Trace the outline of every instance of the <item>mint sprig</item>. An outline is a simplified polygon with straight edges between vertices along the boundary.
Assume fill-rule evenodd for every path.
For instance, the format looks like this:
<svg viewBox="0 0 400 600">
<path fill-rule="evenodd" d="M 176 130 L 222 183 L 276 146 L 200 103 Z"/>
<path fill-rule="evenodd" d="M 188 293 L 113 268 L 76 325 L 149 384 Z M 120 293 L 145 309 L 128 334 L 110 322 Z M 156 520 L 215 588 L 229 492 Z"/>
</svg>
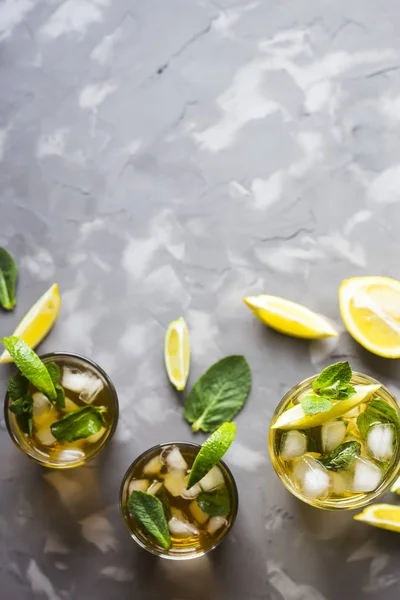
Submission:
<svg viewBox="0 0 400 600">
<path fill-rule="evenodd" d="M 211 492 L 201 492 L 197 498 L 197 502 L 203 512 L 204 512 L 211 516 L 226 516 L 230 511 L 230 497 L 227 489 L 224 487 Z"/>
<path fill-rule="evenodd" d="M 28 393 L 29 383 L 27 379 L 19 374 L 9 378 L 7 390 L 11 400 L 8 409 L 16 415 L 18 425 L 21 431 L 31 436 L 33 427 L 33 399 Z"/>
<path fill-rule="evenodd" d="M 60 370 L 58 366 L 55 362 L 49 362 L 46 366 L 48 372 L 53 382 L 57 395 L 56 399 L 54 401 L 55 406 L 60 409 L 65 408 L 65 393 L 63 388 L 59 382 L 60 380 Z"/>
<path fill-rule="evenodd" d="M 361 444 L 356 441 L 349 441 L 343 443 L 336 448 L 324 459 L 320 459 L 320 461 L 327 469 L 335 471 L 344 470 L 348 469 L 353 462 L 360 456 L 361 450 Z"/>
<path fill-rule="evenodd" d="M 139 522 L 155 539 L 164 549 L 168 550 L 172 543 L 162 502 L 156 497 L 146 492 L 138 491 L 134 491 L 129 498 L 127 505 L 129 513 L 136 518 Z"/>
<path fill-rule="evenodd" d="M 0 305 L 6 310 L 12 310 L 16 303 L 15 291 L 18 272 L 18 268 L 11 254 L 4 248 L 0 248 Z"/>
<path fill-rule="evenodd" d="M 377 398 L 369 402 L 365 411 L 360 414 L 357 419 L 357 426 L 363 438 L 366 439 L 370 428 L 374 423 L 391 423 L 398 427 L 400 426 L 399 418 L 396 412 L 388 403 L 381 399 Z"/>
<path fill-rule="evenodd" d="M 56 421 L 50 426 L 51 432 L 58 442 L 71 442 L 88 437 L 99 432 L 105 425 L 103 414 L 107 409 L 103 407 L 86 406 L 70 412 L 62 418 Z"/>
<path fill-rule="evenodd" d="M 350 383 L 352 376 L 352 370 L 348 361 L 335 363 L 324 369 L 312 383 L 313 393 L 307 395 L 301 400 L 301 404 L 305 413 L 309 415 L 329 411 L 333 404 L 332 400 L 344 400 L 349 398 L 355 394 L 356 390 Z"/>
</svg>

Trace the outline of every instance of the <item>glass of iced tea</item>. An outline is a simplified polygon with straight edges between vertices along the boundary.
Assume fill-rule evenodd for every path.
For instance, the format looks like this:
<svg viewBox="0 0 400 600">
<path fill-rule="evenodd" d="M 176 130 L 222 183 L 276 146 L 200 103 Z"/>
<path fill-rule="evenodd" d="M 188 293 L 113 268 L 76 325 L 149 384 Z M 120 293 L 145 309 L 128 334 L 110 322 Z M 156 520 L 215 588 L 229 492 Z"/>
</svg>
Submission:
<svg viewBox="0 0 400 600">
<path fill-rule="evenodd" d="M 155 555 L 170 559 L 192 559 L 203 555 L 216 547 L 230 531 L 235 521 L 238 508 L 238 492 L 232 473 L 223 461 L 220 461 L 195 485 L 187 490 L 188 475 L 201 447 L 196 444 L 185 442 L 172 442 L 154 446 L 139 456 L 131 465 L 124 476 L 120 492 L 120 505 L 123 519 L 131 536 L 139 545 Z M 163 547 L 157 540 L 131 513 L 129 507 L 129 500 L 132 494 L 137 491 L 144 492 L 156 496 L 161 502 L 170 538 L 170 548 Z"/>
<path fill-rule="evenodd" d="M 21 404 L 22 409 L 16 410 L 10 392 L 10 384 L 5 400 L 5 420 L 10 436 L 19 449 L 36 462 L 44 466 L 62 469 L 80 466 L 95 456 L 110 440 L 116 428 L 118 417 L 118 399 L 114 385 L 104 370 L 91 360 L 78 355 L 66 352 L 54 352 L 39 357 L 45 366 L 56 365 L 59 382 L 57 386 L 62 389 L 63 405 L 52 401 L 30 381 L 26 383 L 27 389 Z M 29 414 L 23 411 L 24 404 L 29 407 Z M 19 372 L 15 379 L 21 378 L 26 381 Z"/>
<path fill-rule="evenodd" d="M 274 468 L 284 486 L 299 499 L 315 507 L 325 509 L 355 509 L 366 505 L 386 492 L 398 476 L 400 468 L 400 409 L 395 396 L 383 385 L 369 376 L 349 370 L 344 383 L 325 380 L 327 385 L 320 388 L 316 381 L 324 381 L 323 375 L 311 377 L 301 382 L 288 391 L 277 407 L 271 421 L 269 437 L 269 451 Z"/>
</svg>

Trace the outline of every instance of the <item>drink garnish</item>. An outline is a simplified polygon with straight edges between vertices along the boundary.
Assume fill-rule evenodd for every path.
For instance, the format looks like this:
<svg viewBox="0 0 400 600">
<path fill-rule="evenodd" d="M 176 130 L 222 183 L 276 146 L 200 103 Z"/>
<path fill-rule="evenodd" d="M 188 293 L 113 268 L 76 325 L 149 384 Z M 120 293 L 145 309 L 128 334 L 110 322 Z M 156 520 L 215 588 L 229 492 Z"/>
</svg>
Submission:
<svg viewBox="0 0 400 600">
<path fill-rule="evenodd" d="M 322 412 L 329 411 L 333 406 L 332 400 L 345 400 L 351 398 L 356 392 L 355 388 L 350 384 L 352 376 L 352 370 L 348 362 L 337 362 L 324 369 L 312 383 L 313 392 L 302 398 L 301 403 L 304 412 L 308 415 L 313 415 Z"/>
<path fill-rule="evenodd" d="M 371 425 L 375 423 L 392 423 L 398 427 L 399 427 L 399 418 L 395 411 L 388 403 L 381 399 L 377 398 L 368 403 L 366 410 L 359 415 L 357 419 L 357 426 L 363 438 L 367 439 L 368 432 Z"/>
<path fill-rule="evenodd" d="M 27 379 L 20 374 L 9 378 L 7 390 L 9 394 L 11 401 L 9 405 L 9 410 L 15 414 L 17 419 L 18 424 L 22 432 L 32 436 L 33 418 L 32 419 L 33 406 L 33 399 L 28 393 L 29 383 Z"/>
<path fill-rule="evenodd" d="M 46 365 L 46 367 L 53 382 L 54 386 L 56 390 L 57 396 L 56 400 L 54 402 L 55 406 L 60 409 L 65 408 L 65 394 L 64 389 L 59 382 L 60 380 L 60 370 L 58 366 L 55 362 L 51 362 Z"/>
<path fill-rule="evenodd" d="M 349 441 L 341 444 L 336 448 L 324 459 L 319 459 L 322 464 L 328 469 L 335 471 L 344 470 L 348 469 L 355 459 L 359 457 L 361 453 L 361 444 L 356 441 Z"/>
<path fill-rule="evenodd" d="M 185 387 L 188 378 L 190 366 L 190 348 L 189 333 L 187 325 L 182 316 L 180 318 L 170 323 L 165 334 L 164 347 L 164 357 L 167 374 L 170 381 L 178 391 L 182 391 Z"/>
<path fill-rule="evenodd" d="M 189 489 L 200 481 L 222 458 L 234 440 L 236 433 L 236 423 L 224 423 L 205 441 L 196 457 L 190 472 L 187 484 L 187 489 Z"/>
<path fill-rule="evenodd" d="M 65 442 L 69 443 L 77 440 L 86 438 L 99 432 L 105 425 L 103 414 L 107 409 L 104 407 L 86 406 L 70 412 L 66 415 L 53 423 L 50 427 L 52 435 L 60 442 Z"/>
<path fill-rule="evenodd" d="M 155 496 L 146 492 L 140 491 L 133 491 L 128 500 L 127 506 L 129 511 L 156 540 L 164 549 L 169 549 L 172 543 L 162 502 Z"/>
<path fill-rule="evenodd" d="M 202 492 L 198 495 L 197 500 L 198 505 L 200 506 L 201 510 L 211 516 L 226 516 L 230 511 L 230 499 L 229 494 L 226 487 L 210 492 Z"/>
<path fill-rule="evenodd" d="M 0 305 L 6 310 L 12 310 L 16 303 L 15 291 L 18 272 L 18 268 L 11 254 L 4 248 L 0 248 Z"/>
<path fill-rule="evenodd" d="M 215 431 L 222 423 L 229 421 L 240 411 L 247 399 L 251 384 L 251 374 L 249 366 L 244 356 L 228 356 L 219 361 L 212 366 L 198 379 L 185 400 L 184 409 L 184 415 L 187 421 L 192 424 L 193 431 L 201 430 L 207 432 Z"/>
</svg>

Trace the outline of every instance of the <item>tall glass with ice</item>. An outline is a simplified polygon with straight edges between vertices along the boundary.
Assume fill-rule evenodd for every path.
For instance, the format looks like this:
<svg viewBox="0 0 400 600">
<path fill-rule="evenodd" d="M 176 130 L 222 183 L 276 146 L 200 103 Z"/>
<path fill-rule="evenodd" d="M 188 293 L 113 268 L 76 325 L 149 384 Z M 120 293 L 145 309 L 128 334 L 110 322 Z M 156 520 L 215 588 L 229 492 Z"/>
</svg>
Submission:
<svg viewBox="0 0 400 600">
<path fill-rule="evenodd" d="M 386 492 L 399 475 L 400 467 L 400 410 L 396 398 L 386 387 L 367 375 L 353 372 L 349 384 L 353 387 L 352 396 L 344 400 L 330 400 L 331 406 L 323 412 L 304 413 L 304 398 L 316 399 L 313 384 L 317 376 L 308 378 L 292 388 L 283 398 L 277 407 L 272 418 L 269 436 L 269 450 L 273 466 L 283 484 L 294 496 L 315 507 L 329 510 L 361 508 Z"/>
<path fill-rule="evenodd" d="M 80 466 L 96 455 L 112 437 L 118 421 L 118 399 L 113 383 L 105 372 L 94 362 L 81 356 L 70 353 L 56 352 L 41 356 L 41 360 L 46 366 L 53 362 L 58 366 L 60 375 L 60 384 L 64 390 L 65 406 L 59 409 L 42 393 L 29 383 L 29 395 L 33 399 L 32 422 L 31 432 L 23 431 L 15 414 L 9 410 L 11 403 L 10 393 L 6 395 L 4 408 L 5 420 L 10 436 L 19 449 L 30 458 L 43 466 L 62 469 Z M 101 419 L 100 425 L 93 434 L 87 427 L 93 427 L 93 421 L 87 420 L 88 412 L 94 409 Z M 63 426 L 64 439 L 79 438 L 72 441 L 59 441 L 53 436 L 54 424 L 61 422 Z M 74 416 L 73 423 L 66 421 L 67 415 Z"/>
</svg>

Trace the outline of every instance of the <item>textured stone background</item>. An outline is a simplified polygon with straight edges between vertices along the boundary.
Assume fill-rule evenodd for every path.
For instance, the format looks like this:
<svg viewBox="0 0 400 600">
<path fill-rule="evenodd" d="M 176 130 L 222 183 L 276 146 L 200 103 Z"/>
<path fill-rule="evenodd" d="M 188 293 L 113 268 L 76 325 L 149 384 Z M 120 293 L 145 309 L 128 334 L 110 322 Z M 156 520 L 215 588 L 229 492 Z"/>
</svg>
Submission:
<svg viewBox="0 0 400 600">
<path fill-rule="evenodd" d="M 159 599 L 178 600 L 395 600 L 400 595 L 399 537 L 352 521 L 352 514 L 322 513 L 302 505 L 288 494 L 273 472 L 267 454 L 268 423 L 275 406 L 288 387 L 336 359 L 349 358 L 353 367 L 377 377 L 395 390 L 400 387 L 397 363 L 373 358 L 343 333 L 335 346 L 283 338 L 259 324 L 241 301 L 244 295 L 265 291 L 297 300 L 339 322 L 337 288 L 343 277 L 382 273 L 399 278 L 400 158 L 400 69 L 399 4 L 394 0 L 254 0 L 63 0 L 1 0 L 0 5 L 0 243 L 14 252 L 20 267 L 17 311 L 0 315 L 1 334 L 9 334 L 27 309 L 56 280 L 63 299 L 61 316 L 40 351 L 66 350 L 84 353 L 100 363 L 116 382 L 122 410 L 116 438 L 95 464 L 70 472 L 47 471 L 33 465 L 12 444 L 1 421 L 0 508 L 2 599 L 11 600 Z M 167 384 L 162 363 L 162 340 L 167 322 L 184 314 L 190 328 L 193 352 L 191 383 L 215 360 L 229 353 L 244 353 L 252 366 L 253 388 L 248 404 L 238 418 L 238 437 L 227 458 L 240 488 L 241 510 L 233 534 L 210 557 L 189 563 L 173 564 L 154 559 L 131 542 L 119 517 L 117 502 L 120 480 L 131 461 L 154 442 L 195 438 L 182 417 L 182 401 Z M 4 393 L 10 369 L 0 368 L 0 393 Z"/>
</svg>

